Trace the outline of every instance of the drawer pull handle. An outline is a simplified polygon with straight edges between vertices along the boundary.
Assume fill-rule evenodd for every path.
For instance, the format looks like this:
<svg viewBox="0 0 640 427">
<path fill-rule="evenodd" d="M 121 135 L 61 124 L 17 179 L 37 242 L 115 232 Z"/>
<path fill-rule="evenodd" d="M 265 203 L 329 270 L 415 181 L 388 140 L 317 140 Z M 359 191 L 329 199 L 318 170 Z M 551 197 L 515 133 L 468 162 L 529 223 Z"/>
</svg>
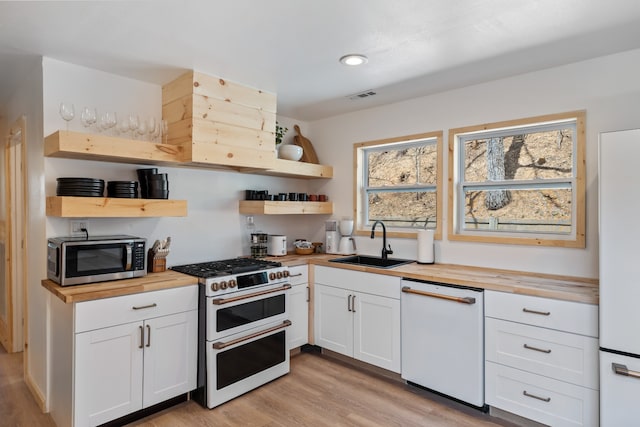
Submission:
<svg viewBox="0 0 640 427">
<path fill-rule="evenodd" d="M 286 284 L 277 288 L 261 291 L 256 292 L 249 294 L 241 296 L 226 298 L 216 298 L 212 299 L 212 305 L 223 305 L 255 297 L 283 291 L 291 289 L 291 284 Z"/>
<path fill-rule="evenodd" d="M 551 314 L 549 311 L 545 312 L 535 310 L 531 310 L 526 308 L 523 308 L 522 311 L 526 313 L 536 314 L 545 316 L 549 316 Z"/>
<path fill-rule="evenodd" d="M 133 306 L 132 308 L 133 310 L 137 310 L 151 308 L 157 307 L 157 304 L 155 303 L 153 303 L 148 305 L 142 306 Z"/>
<path fill-rule="evenodd" d="M 291 326 L 292 322 L 289 320 L 285 320 L 280 324 L 264 330 L 230 341 L 226 342 L 217 342 L 212 344 L 212 348 L 217 350 L 221 350 L 227 347 L 267 334 L 271 332 Z"/>
<path fill-rule="evenodd" d="M 525 344 L 522 346 L 526 349 L 532 350 L 544 353 L 551 353 L 551 349 L 543 349 L 531 346 L 527 344 Z"/>
<path fill-rule="evenodd" d="M 539 400 L 546 402 L 550 402 L 551 398 L 549 397 L 544 398 L 527 392 L 525 389 L 523 392 L 523 395 Z"/>
<path fill-rule="evenodd" d="M 476 299 L 472 297 L 458 297 L 440 294 L 423 291 L 411 289 L 410 287 L 405 286 L 401 289 L 403 293 L 415 294 L 422 296 L 443 299 L 455 302 L 467 304 L 476 304 Z"/>
<path fill-rule="evenodd" d="M 630 370 L 624 365 L 616 363 L 612 363 L 612 368 L 615 374 L 626 376 L 627 376 L 640 379 L 640 372 L 636 371 Z"/>
<path fill-rule="evenodd" d="M 297 274 L 292 274 L 288 276 L 290 277 L 298 277 L 303 275 L 303 273 L 299 273 Z"/>
</svg>

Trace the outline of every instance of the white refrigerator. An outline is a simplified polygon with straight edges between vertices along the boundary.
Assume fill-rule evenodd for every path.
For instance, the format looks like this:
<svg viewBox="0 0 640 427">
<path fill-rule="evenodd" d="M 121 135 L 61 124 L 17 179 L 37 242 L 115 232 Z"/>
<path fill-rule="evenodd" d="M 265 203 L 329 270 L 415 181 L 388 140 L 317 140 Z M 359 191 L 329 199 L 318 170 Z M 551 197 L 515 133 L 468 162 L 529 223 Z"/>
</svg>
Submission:
<svg viewBox="0 0 640 427">
<path fill-rule="evenodd" d="M 600 133 L 599 142 L 599 228 L 600 292 L 599 320 L 600 330 L 600 423 L 602 427 L 631 426 L 640 426 L 640 129 L 634 130 Z"/>
</svg>

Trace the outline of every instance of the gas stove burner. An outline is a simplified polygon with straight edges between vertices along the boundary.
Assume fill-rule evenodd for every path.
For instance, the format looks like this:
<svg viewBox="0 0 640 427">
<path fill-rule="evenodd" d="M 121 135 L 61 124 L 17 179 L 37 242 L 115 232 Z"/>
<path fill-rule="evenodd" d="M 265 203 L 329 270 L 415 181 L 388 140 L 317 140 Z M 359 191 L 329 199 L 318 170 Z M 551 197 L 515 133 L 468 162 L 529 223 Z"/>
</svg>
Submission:
<svg viewBox="0 0 640 427">
<path fill-rule="evenodd" d="M 237 274 L 271 268 L 280 267 L 282 264 L 278 262 L 262 260 L 251 258 L 236 258 L 232 259 L 191 264 L 170 267 L 173 270 L 182 273 L 187 274 L 201 278 L 206 278 L 223 276 Z"/>
</svg>

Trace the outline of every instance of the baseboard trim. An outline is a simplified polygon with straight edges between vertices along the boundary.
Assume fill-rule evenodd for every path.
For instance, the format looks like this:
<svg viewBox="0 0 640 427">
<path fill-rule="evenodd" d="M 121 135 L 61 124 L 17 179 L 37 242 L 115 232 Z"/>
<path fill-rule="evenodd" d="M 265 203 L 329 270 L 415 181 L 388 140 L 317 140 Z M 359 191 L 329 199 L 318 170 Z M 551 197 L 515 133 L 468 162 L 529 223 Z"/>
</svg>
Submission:
<svg viewBox="0 0 640 427">
<path fill-rule="evenodd" d="M 47 408 L 45 396 L 41 392 L 27 371 L 25 369 L 24 376 L 24 381 L 27 387 L 31 393 L 34 399 L 42 412 L 44 413 L 48 412 L 48 408 Z"/>
</svg>

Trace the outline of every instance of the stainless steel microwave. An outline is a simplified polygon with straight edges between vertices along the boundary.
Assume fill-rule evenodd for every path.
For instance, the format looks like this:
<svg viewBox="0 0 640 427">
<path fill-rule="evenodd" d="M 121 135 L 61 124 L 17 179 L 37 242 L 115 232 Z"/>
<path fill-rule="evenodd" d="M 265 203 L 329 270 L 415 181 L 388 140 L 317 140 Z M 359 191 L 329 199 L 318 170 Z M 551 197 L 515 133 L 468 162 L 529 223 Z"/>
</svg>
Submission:
<svg viewBox="0 0 640 427">
<path fill-rule="evenodd" d="M 147 271 L 146 264 L 146 239 L 127 235 L 112 235 L 114 236 L 69 237 L 48 238 L 47 257 L 47 278 L 63 286 L 83 284 L 145 276 Z"/>
</svg>

